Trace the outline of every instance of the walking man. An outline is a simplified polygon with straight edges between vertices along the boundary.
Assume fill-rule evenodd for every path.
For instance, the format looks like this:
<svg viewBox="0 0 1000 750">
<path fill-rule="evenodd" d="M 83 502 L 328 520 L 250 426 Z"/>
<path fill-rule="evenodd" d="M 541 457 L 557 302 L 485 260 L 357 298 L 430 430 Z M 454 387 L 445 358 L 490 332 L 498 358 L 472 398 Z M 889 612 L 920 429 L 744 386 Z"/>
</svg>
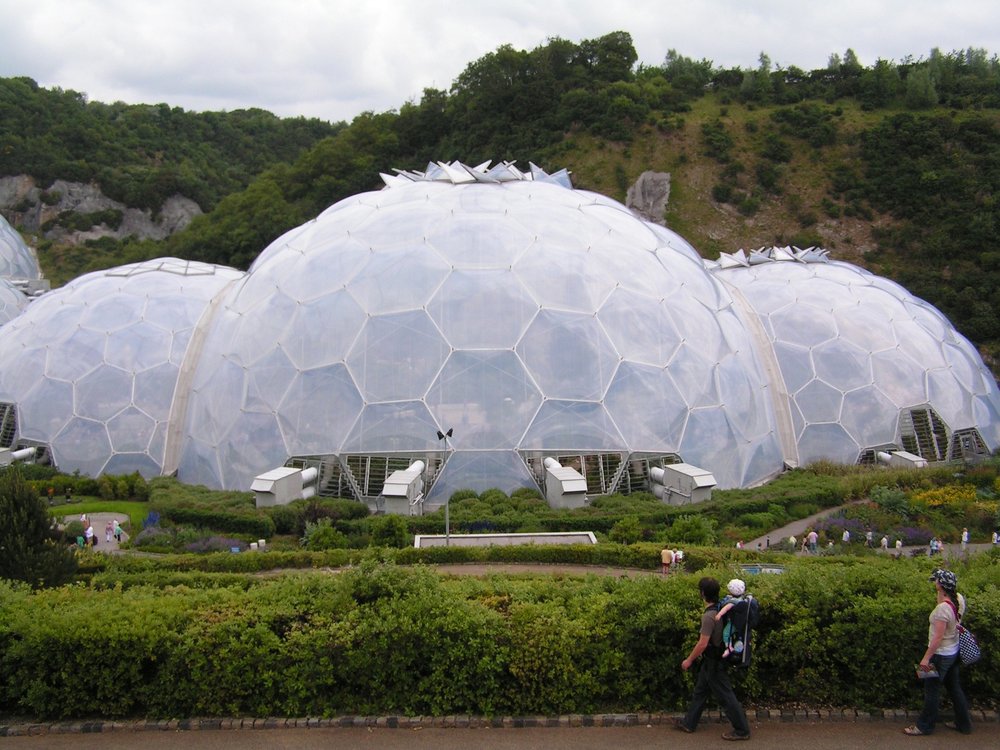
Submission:
<svg viewBox="0 0 1000 750">
<path fill-rule="evenodd" d="M 692 699 L 684 719 L 674 719 L 674 727 L 688 734 L 695 731 L 709 695 L 713 693 L 732 725 L 732 731 L 722 734 L 724 740 L 746 740 L 750 738 L 750 727 L 744 710 L 736 697 L 722 657 L 723 647 L 723 621 L 716 619 L 720 586 L 716 579 L 704 576 L 699 582 L 699 591 L 704 604 L 699 633 L 699 638 L 688 657 L 682 661 L 681 668 L 686 671 L 701 657 Z"/>
</svg>

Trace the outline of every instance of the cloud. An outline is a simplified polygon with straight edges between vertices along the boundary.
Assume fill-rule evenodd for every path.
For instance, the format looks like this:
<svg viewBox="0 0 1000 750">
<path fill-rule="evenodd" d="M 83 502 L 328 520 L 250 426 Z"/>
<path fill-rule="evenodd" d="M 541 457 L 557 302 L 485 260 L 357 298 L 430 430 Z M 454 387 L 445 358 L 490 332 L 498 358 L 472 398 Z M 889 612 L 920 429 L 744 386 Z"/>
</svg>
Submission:
<svg viewBox="0 0 1000 750">
<path fill-rule="evenodd" d="M 946 51 L 972 46 L 986 48 L 991 54 L 1000 48 L 1000 29 L 992 3 L 974 0 L 944 3 L 919 0 L 880 2 L 845 0 L 832 5 L 785 0 L 690 2 L 682 0 L 631 0 L 627 5 L 599 0 L 366 0 L 158 0 L 34 0 L 30 3 L 1 0 L 0 76 L 29 75 L 41 84 L 85 92 L 91 100 L 172 104 L 196 111 L 261 107 L 282 116 L 313 116 L 328 120 L 349 119 L 363 110 L 384 111 L 419 97 L 426 86 L 447 89 L 468 63 L 506 43 L 529 50 L 556 36 L 579 42 L 621 29 L 632 34 L 641 62 L 659 65 L 669 49 L 722 66 L 755 67 L 762 50 L 776 63 L 810 69 L 824 66 L 831 53 L 853 48 L 866 66 L 880 58 L 924 57 L 935 45 Z"/>
</svg>

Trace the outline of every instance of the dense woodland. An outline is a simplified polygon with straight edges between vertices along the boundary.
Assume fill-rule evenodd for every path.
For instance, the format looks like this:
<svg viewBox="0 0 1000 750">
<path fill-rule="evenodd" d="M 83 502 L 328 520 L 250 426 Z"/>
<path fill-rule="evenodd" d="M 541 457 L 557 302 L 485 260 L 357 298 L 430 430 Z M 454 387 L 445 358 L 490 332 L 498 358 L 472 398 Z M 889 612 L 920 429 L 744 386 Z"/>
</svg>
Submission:
<svg viewBox="0 0 1000 750">
<path fill-rule="evenodd" d="M 723 69 L 669 49 L 660 66 L 639 65 L 630 35 L 619 32 L 577 43 L 556 38 L 530 51 L 506 45 L 469 64 L 447 91 L 432 89 L 395 111 L 359 114 L 350 124 L 277 118 L 266 112 L 194 113 L 168 106 L 91 103 L 79 92 L 43 89 L 27 78 L 0 79 L 0 175 L 29 174 L 44 185 L 57 178 L 98 183 L 106 194 L 131 206 L 155 209 L 176 192 L 196 200 L 207 213 L 164 242 L 98 240 L 82 251 L 41 243 L 39 250 L 45 272 L 58 283 L 84 271 L 165 254 L 244 267 L 273 239 L 350 194 L 380 187 L 379 171 L 421 168 L 430 160 L 534 162 L 547 169 L 570 168 L 577 186 L 624 199 L 625 190 L 646 168 L 672 172 L 674 184 L 666 221 L 707 255 L 770 244 L 824 245 L 840 256 L 894 278 L 943 310 L 993 361 L 1000 352 L 1000 253 L 995 240 L 1000 217 L 1000 59 L 984 50 L 932 51 L 924 58 L 862 64 L 851 50 L 831 55 L 827 67 L 811 71 L 776 65 L 763 52 L 755 69 Z"/>
</svg>

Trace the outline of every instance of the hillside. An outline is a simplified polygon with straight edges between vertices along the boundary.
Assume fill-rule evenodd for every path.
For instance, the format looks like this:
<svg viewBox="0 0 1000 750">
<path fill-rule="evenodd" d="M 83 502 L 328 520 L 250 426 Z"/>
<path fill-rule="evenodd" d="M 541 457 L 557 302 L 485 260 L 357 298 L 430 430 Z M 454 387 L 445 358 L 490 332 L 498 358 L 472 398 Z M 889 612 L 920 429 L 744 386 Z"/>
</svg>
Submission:
<svg viewBox="0 0 1000 750">
<path fill-rule="evenodd" d="M 547 170 L 570 169 L 576 186 L 624 200 L 628 187 L 646 170 L 669 172 L 673 178 L 665 222 L 706 256 L 769 245 L 824 246 L 834 255 L 892 277 L 942 309 L 994 365 L 1000 348 L 1000 275 L 995 231 L 1000 219 L 1000 62 L 980 49 L 930 55 L 927 59 L 862 67 L 850 51 L 821 70 L 775 69 L 765 54 L 756 70 L 722 70 L 669 51 L 661 67 L 638 67 L 629 34 L 616 32 L 578 43 L 557 39 L 528 52 L 505 46 L 470 64 L 447 92 L 427 89 L 419 102 L 407 102 L 394 112 L 360 114 L 350 125 L 281 120 L 260 112 L 196 115 L 172 108 L 93 104 L 73 92 L 47 92 L 18 78 L 0 82 L 0 177 L 27 175 L 44 187 L 58 178 L 96 183 L 109 196 L 157 216 L 166 199 L 177 194 L 195 200 L 203 213 L 163 240 L 116 236 L 105 213 L 58 212 L 58 224 L 82 228 L 83 244 L 66 243 L 67 233 L 43 229 L 38 245 L 43 269 L 57 284 L 82 272 L 162 254 L 245 267 L 271 240 L 349 194 L 381 187 L 379 172 L 420 168 L 435 159 L 534 161 Z M 5 116 L 27 96 L 46 115 L 33 124 Z M 7 219 L 23 227 L 32 206 L 0 205 Z"/>
<path fill-rule="evenodd" d="M 707 258 L 716 258 L 719 253 L 772 245 L 824 246 L 838 259 L 864 264 L 864 255 L 876 249 L 875 229 L 891 220 L 878 214 L 869 219 L 841 214 L 835 218 L 820 210 L 831 189 L 828 176 L 839 163 L 858 161 L 849 144 L 857 141 L 860 131 L 877 119 L 852 106 L 853 112 L 836 118 L 844 142 L 822 152 L 789 138 L 790 155 L 774 192 L 764 195 L 752 212 L 712 197 L 715 186 L 728 183 L 737 191 L 750 192 L 753 180 L 745 175 L 746 167 L 761 159 L 757 155 L 777 107 L 753 108 L 720 102 L 721 96 L 708 95 L 698 100 L 676 131 L 664 133 L 651 126 L 640 127 L 630 143 L 609 143 L 584 134 L 570 134 L 560 149 L 561 164 L 572 170 L 575 186 L 600 192 L 624 202 L 627 187 L 646 169 L 671 173 L 671 193 L 665 223 L 693 244 Z M 727 161 L 721 162 L 708 154 L 702 128 L 721 121 L 734 140 Z"/>
</svg>

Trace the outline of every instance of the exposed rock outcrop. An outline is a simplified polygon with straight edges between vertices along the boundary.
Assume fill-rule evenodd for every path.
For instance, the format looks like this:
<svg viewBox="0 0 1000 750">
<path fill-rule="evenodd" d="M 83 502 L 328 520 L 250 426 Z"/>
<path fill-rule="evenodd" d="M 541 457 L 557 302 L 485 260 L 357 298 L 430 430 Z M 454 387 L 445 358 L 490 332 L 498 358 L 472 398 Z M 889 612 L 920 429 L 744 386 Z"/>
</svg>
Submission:
<svg viewBox="0 0 1000 750">
<path fill-rule="evenodd" d="M 640 175 L 636 182 L 628 189 L 626 199 L 626 206 L 642 219 L 662 226 L 666 226 L 664 214 L 669 198 L 671 181 L 671 173 L 647 171 Z"/>
<path fill-rule="evenodd" d="M 128 207 L 105 196 L 96 185 L 57 180 L 47 188 L 40 188 L 30 176 L 0 177 L 0 209 L 11 224 L 25 231 L 60 243 L 79 244 L 86 240 L 107 237 L 122 239 L 131 236 L 141 239 L 161 240 L 186 227 L 203 210 L 193 201 L 178 194 L 168 198 L 154 219 L 152 210 Z M 64 226 L 55 221 L 66 211 L 78 214 L 94 214 L 110 210 L 121 212 L 121 221 L 117 228 L 101 222 L 86 229 Z"/>
</svg>

